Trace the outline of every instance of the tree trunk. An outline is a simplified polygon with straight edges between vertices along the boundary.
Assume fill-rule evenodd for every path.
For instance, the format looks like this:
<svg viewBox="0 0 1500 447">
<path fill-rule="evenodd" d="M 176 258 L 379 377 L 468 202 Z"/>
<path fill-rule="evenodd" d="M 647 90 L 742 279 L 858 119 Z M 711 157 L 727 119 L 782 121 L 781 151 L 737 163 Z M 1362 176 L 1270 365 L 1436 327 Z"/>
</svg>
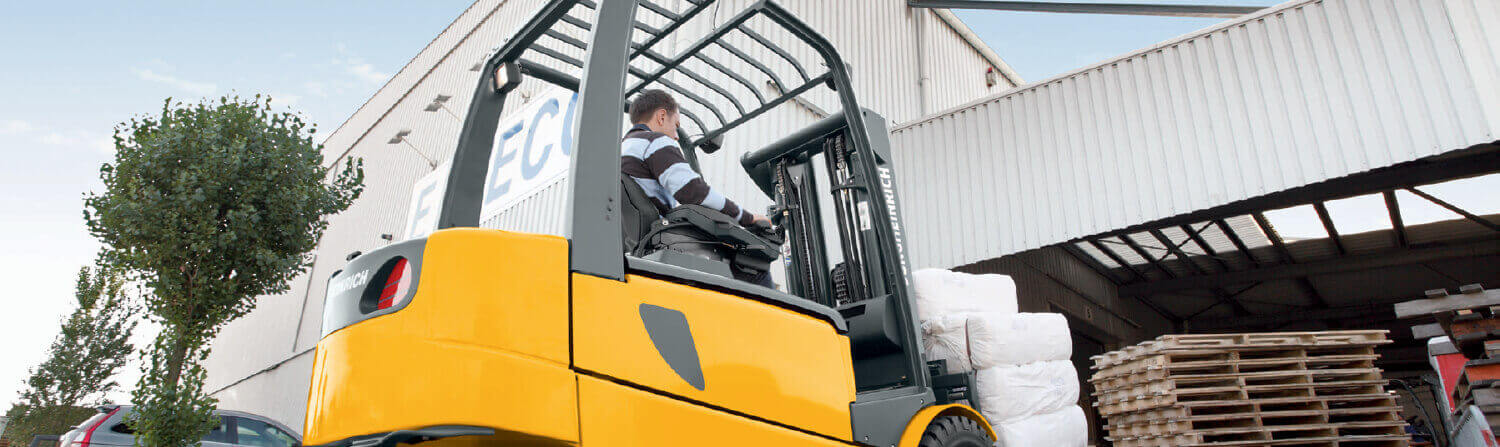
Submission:
<svg viewBox="0 0 1500 447">
<path fill-rule="evenodd" d="M 168 358 L 167 369 L 167 382 L 173 391 L 177 390 L 181 372 L 189 346 L 188 340 L 189 336 L 183 333 L 183 329 L 179 328 L 173 334 L 173 344 Z"/>
</svg>

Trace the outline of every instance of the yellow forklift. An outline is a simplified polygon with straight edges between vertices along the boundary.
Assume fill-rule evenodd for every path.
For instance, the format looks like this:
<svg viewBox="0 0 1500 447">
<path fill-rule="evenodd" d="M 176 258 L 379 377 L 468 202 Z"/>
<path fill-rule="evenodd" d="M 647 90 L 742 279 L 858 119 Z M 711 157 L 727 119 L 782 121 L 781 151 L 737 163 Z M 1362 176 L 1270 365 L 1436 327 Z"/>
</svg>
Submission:
<svg viewBox="0 0 1500 447">
<path fill-rule="evenodd" d="M 943 363 L 923 361 L 895 192 L 888 132 L 883 118 L 858 106 L 845 63 L 825 39 L 783 8 L 769 1 L 753 2 L 694 39 L 683 38 L 692 19 L 718 19 L 714 0 L 682 0 L 678 10 L 644 0 L 555 0 L 545 5 L 487 60 L 464 123 L 435 232 L 358 255 L 330 279 L 303 429 L 306 445 L 375 447 L 401 444 L 651 446 L 670 445 L 989 446 L 997 439 L 991 427 L 971 405 L 972 374 L 950 374 Z M 815 90 L 831 91 L 842 110 L 740 157 L 745 171 L 775 204 L 770 210 L 775 230 L 741 229 L 707 207 L 681 206 L 661 216 L 632 181 L 621 181 L 620 149 L 626 100 L 649 86 L 677 94 L 684 120 L 681 145 L 696 169 L 696 151 L 715 152 L 725 134 Z M 525 78 L 576 91 L 565 151 L 571 150 L 566 238 L 479 228 L 484 185 L 504 105 Z M 777 257 L 784 257 L 786 292 L 735 279 L 766 272 Z M 666 233 L 690 236 L 696 243 L 662 243 Z M 837 234 L 824 234 L 824 210 L 830 210 Z M 671 56 L 658 49 L 668 39 L 683 51 Z M 818 65 L 804 64 L 795 54 L 811 54 Z"/>
</svg>

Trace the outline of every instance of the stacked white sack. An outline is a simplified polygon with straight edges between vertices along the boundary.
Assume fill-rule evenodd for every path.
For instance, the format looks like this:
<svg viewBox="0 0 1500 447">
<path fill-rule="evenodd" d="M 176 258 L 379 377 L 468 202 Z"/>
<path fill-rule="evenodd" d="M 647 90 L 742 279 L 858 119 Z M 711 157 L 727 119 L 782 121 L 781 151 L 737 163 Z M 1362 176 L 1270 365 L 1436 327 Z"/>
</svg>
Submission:
<svg viewBox="0 0 1500 447">
<path fill-rule="evenodd" d="M 1058 411 L 1031 416 L 1009 422 L 1000 423 L 993 425 L 1000 441 L 995 445 L 1001 447 L 1083 447 L 1087 445 L 1088 425 L 1083 411 L 1078 405 L 1070 405 Z"/>
<path fill-rule="evenodd" d="M 968 334 L 966 328 L 968 316 L 982 313 L 1015 313 L 1018 307 L 1015 284 L 1007 275 L 980 275 L 960 273 L 942 269 L 922 269 L 913 273 L 912 285 L 923 336 L 925 360 L 946 360 L 949 372 L 967 372 L 971 370 Z"/>
<path fill-rule="evenodd" d="M 1077 403 L 1079 394 L 1079 379 L 1073 364 L 1067 360 L 1055 360 L 1018 365 L 1002 365 L 977 370 L 975 388 L 981 412 L 992 423 L 1005 423 L 1031 416 L 1059 411 Z"/>
<path fill-rule="evenodd" d="M 1072 342 L 1066 318 L 1056 313 L 978 313 L 969 315 L 966 325 L 968 343 L 968 356 L 973 368 L 980 369 L 1004 365 L 1021 365 L 1035 362 L 1070 359 L 1072 352 Z"/>
<path fill-rule="evenodd" d="M 951 315 L 921 322 L 923 337 L 924 353 L 927 361 L 940 360 L 946 360 L 947 371 L 951 373 L 966 372 L 971 371 L 970 354 L 965 326 L 967 319 L 964 315 Z"/>
<path fill-rule="evenodd" d="M 912 274 L 913 291 L 916 297 L 917 314 L 920 321 L 925 322 L 941 317 L 983 312 L 1017 313 L 1018 307 L 1015 282 L 1008 276 L 991 274 L 974 275 L 941 269 L 921 269 Z"/>
</svg>

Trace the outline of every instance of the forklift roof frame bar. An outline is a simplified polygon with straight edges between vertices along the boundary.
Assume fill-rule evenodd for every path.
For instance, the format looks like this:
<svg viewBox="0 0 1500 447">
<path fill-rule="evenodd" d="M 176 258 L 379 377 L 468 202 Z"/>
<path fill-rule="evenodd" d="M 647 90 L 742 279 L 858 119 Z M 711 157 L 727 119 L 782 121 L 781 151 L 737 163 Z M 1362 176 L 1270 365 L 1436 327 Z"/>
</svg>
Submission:
<svg viewBox="0 0 1500 447">
<path fill-rule="evenodd" d="M 680 14 L 646 0 L 559 0 L 547 4 L 508 41 L 488 58 L 481 73 L 480 85 L 492 85 L 497 66 L 515 62 L 527 76 L 579 92 L 579 103 L 573 131 L 576 148 L 589 148 L 596 144 L 617 145 L 619 136 L 605 129 L 620 128 L 620 112 L 626 96 L 654 83 L 690 101 L 679 108 L 702 134 L 682 144 L 685 152 L 691 152 L 703 141 L 711 140 L 826 82 L 838 95 L 849 129 L 864 129 L 847 70 L 832 45 L 779 5 L 765 0 L 755 2 L 671 59 L 651 49 L 715 2 L 702 0 L 688 0 L 692 7 Z M 478 226 L 480 204 L 493 136 L 506 94 L 487 88 L 476 89 L 448 178 L 448 189 L 439 218 L 439 228 Z M 592 151 L 577 150 L 572 158 L 573 186 L 570 190 L 569 237 L 574 240 L 573 270 L 616 279 L 623 279 L 623 259 L 606 255 L 608 248 L 618 244 L 618 192 L 613 192 L 598 203 L 572 192 L 595 189 L 579 181 L 608 181 L 604 178 L 591 178 L 590 165 L 599 164 L 614 170 L 616 153 L 609 151 L 610 162 L 600 164 L 589 159 Z M 747 25 L 755 17 L 766 17 L 812 48 L 829 69 L 821 75 L 809 76 L 796 57 Z M 737 30 L 787 62 L 804 82 L 788 90 L 777 72 L 722 38 Z M 768 99 L 747 79 L 701 52 L 712 44 L 760 71 L 781 93 Z M 690 59 L 700 60 L 753 93 L 760 104 L 747 111 L 727 90 L 681 64 Z M 584 61 L 538 43 L 544 36 L 578 49 L 582 43 L 552 28 L 560 22 L 581 28 L 591 33 Z M 665 77 L 670 72 L 681 73 L 727 99 L 740 113 L 729 118 L 713 103 L 692 90 Z M 522 57 L 529 49 L 583 71 L 582 79 Z M 642 23 L 635 18 L 637 5 L 672 21 L 660 30 Z M 568 13 L 578 6 L 595 10 L 597 19 L 592 24 Z M 663 68 L 649 73 L 630 64 L 639 57 L 660 64 Z M 631 34 L 637 29 L 651 36 L 643 44 L 616 36 Z M 717 122 L 715 127 L 694 114 L 694 109 L 707 109 Z M 852 137 L 868 147 L 868 136 L 856 131 Z M 624 86 L 629 77 L 641 78 L 629 91 Z M 627 74 L 618 80 L 610 79 L 622 73 Z M 602 26 L 619 27 L 608 31 Z"/>
</svg>

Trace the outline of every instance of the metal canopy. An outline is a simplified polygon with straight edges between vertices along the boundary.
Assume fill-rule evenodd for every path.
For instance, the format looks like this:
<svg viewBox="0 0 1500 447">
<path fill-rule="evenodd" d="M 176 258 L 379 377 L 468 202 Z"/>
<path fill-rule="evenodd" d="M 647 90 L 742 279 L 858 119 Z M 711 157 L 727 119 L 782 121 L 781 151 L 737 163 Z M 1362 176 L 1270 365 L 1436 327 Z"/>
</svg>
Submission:
<svg viewBox="0 0 1500 447">
<path fill-rule="evenodd" d="M 639 8 L 631 22 L 635 32 L 629 44 L 625 97 L 651 87 L 666 90 L 676 95 L 685 121 L 683 144 L 685 152 L 727 132 L 822 84 L 832 87 L 832 71 L 809 74 L 808 64 L 798 54 L 809 54 L 806 48 L 784 48 L 765 36 L 775 30 L 797 34 L 780 20 L 784 13 L 774 3 L 758 2 L 721 21 L 702 13 L 714 6 L 715 0 L 684 0 L 685 8 L 677 10 L 646 0 L 638 0 Z M 578 55 L 587 51 L 586 37 L 593 29 L 598 6 L 594 0 L 572 0 L 553 3 L 532 21 L 538 27 L 528 29 L 493 56 L 492 63 L 517 62 L 525 75 L 576 90 L 585 63 Z M 683 49 L 670 56 L 659 51 L 664 41 Z M 771 54 L 769 59 L 751 56 L 757 53 Z"/>
<path fill-rule="evenodd" d="M 984 0 L 907 0 L 910 7 L 966 9 L 980 9 L 1033 12 L 1132 15 L 1185 17 L 1231 18 L 1251 13 L 1266 8 L 1259 6 L 1246 6 L 1179 4 L 1103 3 Z"/>
<path fill-rule="evenodd" d="M 719 9 L 713 0 L 683 0 L 676 10 L 648 0 L 556 0 L 546 3 L 515 35 L 487 58 L 458 143 L 437 228 L 478 226 L 486 169 L 507 94 L 492 87 L 498 67 L 512 63 L 527 77 L 580 92 L 572 122 L 575 151 L 572 162 L 567 223 L 573 270 L 619 280 L 624 274 L 618 219 L 618 152 L 597 149 L 617 145 L 624 126 L 621 117 L 630 95 L 648 88 L 661 88 L 676 95 L 684 122 L 679 130 L 679 142 L 690 164 L 696 165 L 696 148 L 712 153 L 718 146 L 705 144 L 822 85 L 830 89 L 851 129 L 866 128 L 845 65 L 829 42 L 783 8 L 767 0 L 756 1 L 741 9 Z M 857 143 L 868 148 L 870 138 L 863 132 L 851 133 Z M 667 55 L 661 48 L 682 49 Z"/>
<path fill-rule="evenodd" d="M 1500 173 L 1500 145 L 1482 145 L 1453 154 L 1372 171 L 1204 211 L 1078 239 L 1062 245 L 1066 251 L 1118 286 L 1119 295 L 1138 301 L 1187 331 L 1204 332 L 1282 330 L 1298 327 L 1376 326 L 1395 322 L 1390 304 L 1419 296 L 1423 290 L 1477 283 L 1500 283 L 1500 215 L 1479 215 L 1429 192 L 1428 185 L 1465 178 Z M 1336 226 L 1354 218 L 1329 211 L 1328 203 L 1352 197 L 1377 207 L 1364 214 L 1380 216 L 1377 231 L 1345 232 Z M 1301 208 L 1307 218 L 1324 229 L 1325 237 L 1286 239 L 1266 214 L 1287 208 Z M 1409 224 L 1411 206 L 1447 209 L 1453 219 L 1415 225 Z"/>
</svg>

